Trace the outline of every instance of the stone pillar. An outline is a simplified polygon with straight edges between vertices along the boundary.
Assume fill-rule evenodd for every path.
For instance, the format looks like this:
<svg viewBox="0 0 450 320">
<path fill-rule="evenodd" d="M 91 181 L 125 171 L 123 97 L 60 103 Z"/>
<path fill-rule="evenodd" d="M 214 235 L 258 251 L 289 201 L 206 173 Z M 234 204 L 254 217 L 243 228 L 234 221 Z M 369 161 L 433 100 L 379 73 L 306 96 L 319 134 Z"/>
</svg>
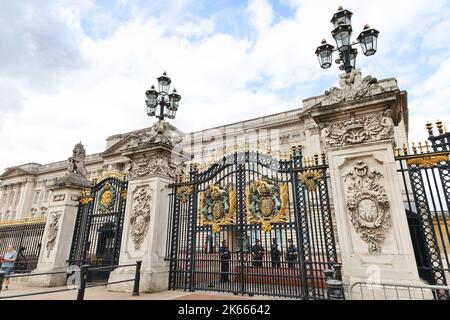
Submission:
<svg viewBox="0 0 450 320">
<path fill-rule="evenodd" d="M 81 176 L 73 174 L 63 178 L 50 188 L 53 192 L 52 198 L 50 203 L 45 230 L 43 236 L 39 259 L 37 267 L 32 273 L 42 273 L 66 271 L 68 266 L 67 261 L 69 258 L 73 235 L 76 220 L 80 194 L 82 190 L 91 186 L 90 182 Z M 28 283 L 30 286 L 43 287 L 65 286 L 66 282 L 66 274 L 59 274 L 57 275 L 51 275 L 30 277 Z"/>
<path fill-rule="evenodd" d="M 122 239 L 120 258 L 120 265 L 134 264 L 137 260 L 142 260 L 140 292 L 155 292 L 168 290 L 169 263 L 165 259 L 168 226 L 170 185 L 173 181 L 178 169 L 174 163 L 172 150 L 169 146 L 155 144 L 144 149 L 123 153 L 133 161 L 133 166 L 129 183 L 126 209 Z M 115 282 L 134 278 L 135 267 L 117 268 L 111 273 L 109 282 Z M 109 286 L 110 291 L 132 292 L 133 282 Z"/>
<path fill-rule="evenodd" d="M 334 205 L 340 250 L 343 266 L 344 283 L 350 285 L 356 282 L 393 282 L 401 284 L 420 284 L 413 248 L 401 192 L 402 186 L 394 155 L 394 128 L 401 121 L 403 94 L 397 90 L 365 97 L 346 100 L 332 104 L 318 106 L 310 111 L 321 130 L 322 144 L 328 156 Z M 350 90 L 348 94 L 356 93 Z"/>
</svg>

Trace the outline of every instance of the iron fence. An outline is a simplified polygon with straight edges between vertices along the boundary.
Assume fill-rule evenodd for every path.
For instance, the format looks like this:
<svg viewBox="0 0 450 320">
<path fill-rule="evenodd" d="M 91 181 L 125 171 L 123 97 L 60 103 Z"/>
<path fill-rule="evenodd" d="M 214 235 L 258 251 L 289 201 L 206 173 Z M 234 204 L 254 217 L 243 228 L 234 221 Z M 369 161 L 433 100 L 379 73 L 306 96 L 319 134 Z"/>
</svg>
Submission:
<svg viewBox="0 0 450 320">
<path fill-rule="evenodd" d="M 45 229 L 46 221 L 46 217 L 40 217 L 38 218 L 31 218 L 13 221 L 0 222 L 0 255 L 3 255 L 7 250 L 7 245 L 13 245 L 18 254 L 14 271 L 17 273 L 26 273 L 36 269 L 42 244 L 42 239 Z"/>
</svg>

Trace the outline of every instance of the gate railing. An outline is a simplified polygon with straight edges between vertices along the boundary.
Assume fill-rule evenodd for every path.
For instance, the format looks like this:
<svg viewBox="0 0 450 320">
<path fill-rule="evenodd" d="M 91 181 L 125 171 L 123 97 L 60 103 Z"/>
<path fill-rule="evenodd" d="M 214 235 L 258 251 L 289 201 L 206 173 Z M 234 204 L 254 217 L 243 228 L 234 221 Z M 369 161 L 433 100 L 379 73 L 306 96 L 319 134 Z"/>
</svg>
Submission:
<svg viewBox="0 0 450 320">
<path fill-rule="evenodd" d="M 434 135 L 433 125 L 428 122 L 427 127 L 429 137 L 426 143 L 413 143 L 411 150 L 407 145 L 397 148 L 396 160 L 399 164 L 399 170 L 405 189 L 405 205 L 419 273 L 422 279 L 426 281 L 431 285 L 446 286 L 450 280 L 450 216 L 449 212 L 450 202 L 450 134 L 446 132 L 443 122 L 437 122 L 438 135 Z M 444 292 L 443 298 L 448 298 L 448 292 Z"/>
<path fill-rule="evenodd" d="M 370 283 L 359 282 L 352 285 L 349 290 L 349 299 L 352 300 L 423 300 L 440 300 L 439 296 L 450 295 L 450 287 L 446 286 L 420 285 L 410 285 L 391 283 L 370 284 Z"/>
<path fill-rule="evenodd" d="M 0 222 L 0 255 L 3 255 L 6 251 L 8 245 L 13 245 L 18 254 L 15 266 L 15 272 L 21 272 L 23 273 L 30 272 L 35 269 L 37 265 L 42 244 L 42 239 L 45 229 L 46 221 L 46 217 L 41 217 L 37 218 L 27 218 L 19 220 Z"/>
<path fill-rule="evenodd" d="M 15 295 L 5 296 L 1 296 L 0 300 L 20 298 L 67 292 L 78 290 L 76 300 L 84 300 L 86 288 L 87 289 L 98 287 L 106 287 L 112 285 L 132 282 L 134 283 L 133 287 L 132 296 L 139 296 L 139 293 L 142 261 L 138 261 L 134 264 L 120 265 L 106 268 L 118 268 L 135 267 L 135 274 L 133 279 L 128 279 L 119 281 L 93 284 L 86 284 L 90 273 L 105 269 L 105 267 L 101 267 L 93 268 L 88 265 L 83 265 L 78 272 L 80 273 L 80 278 L 79 285 L 68 286 L 67 288 L 63 289 L 54 290 Z M 3 283 L 5 279 L 10 279 L 27 278 L 40 276 L 59 275 L 65 275 L 70 276 L 78 271 L 71 270 L 69 271 L 42 273 L 38 273 L 6 276 L 4 271 L 0 271 L 0 293 L 3 289 Z"/>
</svg>

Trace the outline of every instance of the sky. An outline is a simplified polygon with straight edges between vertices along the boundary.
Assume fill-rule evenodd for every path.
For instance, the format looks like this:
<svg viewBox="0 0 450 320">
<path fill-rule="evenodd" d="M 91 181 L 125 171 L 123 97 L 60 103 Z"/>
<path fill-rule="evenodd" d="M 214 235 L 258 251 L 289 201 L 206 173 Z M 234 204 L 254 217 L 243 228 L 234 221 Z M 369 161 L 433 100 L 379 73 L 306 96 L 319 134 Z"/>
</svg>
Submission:
<svg viewBox="0 0 450 320">
<path fill-rule="evenodd" d="M 410 141 L 426 141 L 425 122 L 440 120 L 450 123 L 450 0 L 342 0 L 338 1 L 292 0 L 134 0 L 0 0 L 0 172 L 11 166 L 32 162 L 44 164 L 67 159 L 76 143 L 82 141 L 88 154 L 105 151 L 107 136 L 148 127 L 156 120 L 146 116 L 144 93 L 165 70 L 182 97 L 177 118 L 170 122 L 183 131 L 190 132 L 302 107 L 302 100 L 317 95 L 338 84 L 339 71 L 336 65 L 326 70 L 321 69 L 314 53 L 323 38 L 333 44 L 331 18 L 340 4 L 354 13 L 352 22 L 355 38 L 367 23 L 381 32 L 377 55 L 370 57 L 358 56 L 357 64 L 364 76 L 371 75 L 379 79 L 394 77 L 398 79 L 400 88 L 408 92 L 410 115 Z"/>
</svg>

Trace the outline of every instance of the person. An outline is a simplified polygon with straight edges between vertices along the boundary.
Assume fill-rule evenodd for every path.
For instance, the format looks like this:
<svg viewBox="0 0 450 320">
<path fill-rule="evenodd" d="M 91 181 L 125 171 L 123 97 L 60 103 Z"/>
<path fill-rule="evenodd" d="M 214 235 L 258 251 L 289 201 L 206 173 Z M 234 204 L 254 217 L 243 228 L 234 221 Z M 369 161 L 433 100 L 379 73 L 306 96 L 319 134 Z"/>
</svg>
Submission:
<svg viewBox="0 0 450 320">
<path fill-rule="evenodd" d="M 272 267 L 275 268 L 280 268 L 281 266 L 280 258 L 281 254 L 279 247 L 277 243 L 277 239 L 275 238 L 274 237 L 271 247 L 271 253 Z"/>
<path fill-rule="evenodd" d="M 220 281 L 223 282 L 229 282 L 229 265 L 231 257 L 231 253 L 228 247 L 227 242 L 226 240 L 222 240 L 222 245 L 220 249 L 221 272 Z"/>
<path fill-rule="evenodd" d="M 207 254 L 208 252 L 208 241 L 206 241 L 204 245 L 204 253 Z"/>
<path fill-rule="evenodd" d="M 264 251 L 265 251 L 262 245 L 261 246 L 261 242 L 258 238 L 258 240 L 256 240 L 256 244 L 252 247 L 252 250 L 253 266 L 257 267 L 261 267 L 263 266 L 262 259 L 263 261 Z"/>
<path fill-rule="evenodd" d="M 287 250 L 286 259 L 288 263 L 288 268 L 291 269 L 295 268 L 295 262 L 297 261 L 298 257 L 298 251 L 294 244 L 292 239 L 289 239 L 288 242 L 288 246 Z"/>
<path fill-rule="evenodd" d="M 4 276 L 10 276 L 12 271 L 14 268 L 18 253 L 15 251 L 13 246 L 8 244 L 7 251 L 4 255 L 2 260 L 1 271 L 5 272 Z M 8 290 L 9 285 L 10 281 L 9 277 L 4 279 L 5 283 L 4 290 Z"/>
</svg>

